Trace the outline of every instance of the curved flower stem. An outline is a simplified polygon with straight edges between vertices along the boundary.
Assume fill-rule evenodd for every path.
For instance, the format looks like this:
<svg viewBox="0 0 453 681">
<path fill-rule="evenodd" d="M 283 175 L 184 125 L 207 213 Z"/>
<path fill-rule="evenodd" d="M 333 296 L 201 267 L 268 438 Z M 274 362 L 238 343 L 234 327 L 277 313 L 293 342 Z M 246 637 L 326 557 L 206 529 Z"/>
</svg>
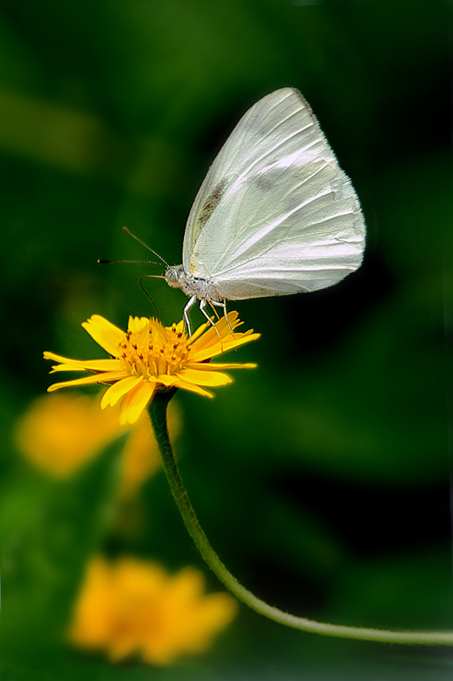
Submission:
<svg viewBox="0 0 453 681">
<path fill-rule="evenodd" d="M 274 621 L 298 630 L 334 637 L 411 645 L 453 645 L 453 632 L 425 632 L 393 631 L 328 624 L 292 615 L 271 606 L 243 587 L 227 569 L 212 548 L 204 532 L 199 523 L 184 486 L 174 457 L 168 433 L 166 413 L 168 404 L 177 389 L 169 389 L 156 392 L 149 408 L 149 412 L 163 461 L 163 465 L 172 493 L 188 531 L 205 561 L 219 579 L 237 599 L 247 605 L 258 613 Z"/>
</svg>

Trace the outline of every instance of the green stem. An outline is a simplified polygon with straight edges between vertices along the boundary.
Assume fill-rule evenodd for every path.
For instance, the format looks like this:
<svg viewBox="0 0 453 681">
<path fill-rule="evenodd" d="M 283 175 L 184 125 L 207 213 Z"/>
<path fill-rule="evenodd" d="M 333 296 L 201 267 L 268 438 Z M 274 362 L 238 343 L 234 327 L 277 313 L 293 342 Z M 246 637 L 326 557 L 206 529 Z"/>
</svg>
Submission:
<svg viewBox="0 0 453 681">
<path fill-rule="evenodd" d="M 168 433 L 166 412 L 169 401 L 176 391 L 175 389 L 157 391 L 149 408 L 150 415 L 161 454 L 164 468 L 172 493 L 188 531 L 205 561 L 219 579 L 237 599 L 247 605 L 258 613 L 274 621 L 299 630 L 334 637 L 413 645 L 453 645 L 453 632 L 423 632 L 393 631 L 329 624 L 291 615 L 271 606 L 243 587 L 227 569 L 212 548 L 204 532 L 199 523 L 184 486 L 174 457 Z"/>
</svg>

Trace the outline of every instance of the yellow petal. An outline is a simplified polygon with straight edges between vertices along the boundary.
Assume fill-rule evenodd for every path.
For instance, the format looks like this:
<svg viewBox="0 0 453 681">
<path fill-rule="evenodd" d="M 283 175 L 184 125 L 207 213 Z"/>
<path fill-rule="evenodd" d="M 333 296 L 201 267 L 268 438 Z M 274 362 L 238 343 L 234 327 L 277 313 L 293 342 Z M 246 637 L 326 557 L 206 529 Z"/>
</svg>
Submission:
<svg viewBox="0 0 453 681">
<path fill-rule="evenodd" d="M 229 350 L 234 349 L 259 338 L 261 334 L 255 333 L 250 333 L 246 332 L 238 338 L 235 338 L 230 341 L 227 339 L 221 343 L 219 342 L 215 345 L 195 351 L 191 351 L 190 356 L 190 363 L 195 362 L 201 362 L 207 359 L 210 359 L 226 352 Z"/>
<path fill-rule="evenodd" d="M 204 371 L 199 371 L 195 369 L 190 369 L 186 368 L 179 371 L 177 375 L 183 380 L 193 384 L 211 387 L 225 385 L 232 382 L 232 378 L 226 374 L 215 371 L 208 372 Z"/>
<path fill-rule="evenodd" d="M 57 372 L 66 371 L 76 372 L 79 371 L 86 371 L 84 366 L 81 362 L 81 365 L 71 364 L 67 364 L 53 365 L 49 371 L 49 375 Z"/>
<path fill-rule="evenodd" d="M 144 328 L 149 324 L 150 320 L 146 317 L 134 317 L 130 316 L 128 323 L 128 331 L 134 333 L 138 332 Z"/>
<path fill-rule="evenodd" d="M 243 325 L 244 322 L 239 319 L 239 315 L 237 311 L 232 311 L 227 314 L 227 319 L 224 314 L 218 322 L 217 322 L 216 326 L 219 333 L 226 336 L 228 333 L 231 337 L 231 330 L 235 331 L 236 328 Z"/>
<path fill-rule="evenodd" d="M 143 376 L 128 376 L 110 386 L 103 395 L 100 406 L 103 410 L 108 406 L 114 406 L 118 401 L 122 397 L 136 386 L 143 380 Z"/>
<path fill-rule="evenodd" d="M 70 387 L 84 385 L 95 384 L 99 384 L 99 378 L 97 375 L 93 375 L 83 378 L 70 380 L 65 382 L 55 383 L 51 385 L 47 388 L 47 392 L 53 392 L 60 389 Z"/>
<path fill-rule="evenodd" d="M 210 392 L 198 386 L 198 385 L 187 382 L 182 379 L 177 375 L 175 374 L 173 384 L 175 388 L 179 388 L 193 392 L 194 392 L 200 395 L 212 398 L 214 395 Z"/>
<path fill-rule="evenodd" d="M 103 359 L 99 360 L 76 361 L 78 360 L 71 361 L 65 364 L 61 364 L 52 366 L 50 373 L 65 371 L 79 371 L 84 370 L 84 371 L 107 372 L 115 371 L 122 372 L 121 366 L 119 360 L 113 359 Z"/>
<path fill-rule="evenodd" d="M 163 385 L 167 387 L 170 387 L 174 385 L 175 375 L 163 374 L 159 374 L 156 380 Z"/>
<path fill-rule="evenodd" d="M 204 362 L 199 363 L 195 362 L 189 362 L 186 367 L 187 369 L 191 369 L 203 371 L 222 370 L 226 370 L 248 368 L 256 368 L 258 364 L 254 363 L 226 363 L 214 362 L 210 363 Z"/>
<path fill-rule="evenodd" d="M 94 315 L 85 322 L 81 325 L 93 339 L 112 356 L 117 357 L 119 354 L 118 344 L 125 338 L 125 332 L 120 329 L 104 318 L 99 315 Z"/>
<path fill-rule="evenodd" d="M 121 425 L 128 423 L 132 424 L 136 422 L 150 400 L 155 390 L 155 385 L 147 381 L 142 381 L 138 386 L 127 393 L 124 397 L 122 402 L 119 420 Z"/>
<path fill-rule="evenodd" d="M 106 372 L 102 374 L 95 374 L 83 378 L 71 380 L 53 384 L 47 388 L 48 392 L 52 392 L 59 389 L 76 385 L 102 384 L 120 380 L 124 377 L 123 373 L 117 372 Z"/>
<path fill-rule="evenodd" d="M 190 337 L 188 341 L 189 345 L 193 343 L 196 339 L 200 337 L 210 324 L 210 322 L 206 322 L 196 329 L 192 335 Z"/>
<path fill-rule="evenodd" d="M 75 367 L 80 367 L 80 369 L 72 369 L 75 370 L 83 370 L 83 362 L 79 360 L 76 360 L 64 357 L 51 352 L 45 351 L 43 354 L 44 359 L 49 360 L 56 361 L 60 363 L 64 363 L 72 365 Z"/>
<path fill-rule="evenodd" d="M 228 324 L 224 316 L 216 322 L 214 326 L 208 322 L 201 327 L 203 330 L 210 325 L 209 329 L 200 339 L 197 330 L 190 338 L 189 342 L 198 348 L 216 345 L 224 340 L 229 336 L 233 336 L 231 332 L 244 323 L 239 320 L 237 311 L 233 311 L 228 314 Z M 196 343 L 192 343 L 195 339 Z"/>
</svg>

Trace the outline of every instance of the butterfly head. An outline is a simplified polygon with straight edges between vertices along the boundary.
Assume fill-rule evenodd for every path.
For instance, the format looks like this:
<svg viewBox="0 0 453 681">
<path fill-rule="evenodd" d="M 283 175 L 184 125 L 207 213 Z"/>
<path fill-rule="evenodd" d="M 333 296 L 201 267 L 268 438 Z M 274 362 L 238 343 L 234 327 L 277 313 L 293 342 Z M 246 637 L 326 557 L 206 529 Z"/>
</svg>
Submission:
<svg viewBox="0 0 453 681">
<path fill-rule="evenodd" d="M 177 288 L 181 288 L 181 284 L 185 282 L 186 276 L 182 264 L 177 266 L 167 266 L 164 275 L 165 280 L 170 287 Z"/>
</svg>

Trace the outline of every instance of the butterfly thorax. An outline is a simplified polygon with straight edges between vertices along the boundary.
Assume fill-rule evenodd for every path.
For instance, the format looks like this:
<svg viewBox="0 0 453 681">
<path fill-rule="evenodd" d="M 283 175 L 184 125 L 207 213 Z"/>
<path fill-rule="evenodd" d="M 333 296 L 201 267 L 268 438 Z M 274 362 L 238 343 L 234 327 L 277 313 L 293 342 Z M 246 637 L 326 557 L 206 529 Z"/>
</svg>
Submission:
<svg viewBox="0 0 453 681">
<path fill-rule="evenodd" d="M 214 283 L 210 280 L 199 278 L 187 273 L 182 265 L 176 266 L 168 266 L 165 272 L 164 277 L 168 285 L 174 288 L 179 288 L 189 297 L 195 296 L 201 300 L 221 302 L 223 299 L 220 295 Z"/>
</svg>

